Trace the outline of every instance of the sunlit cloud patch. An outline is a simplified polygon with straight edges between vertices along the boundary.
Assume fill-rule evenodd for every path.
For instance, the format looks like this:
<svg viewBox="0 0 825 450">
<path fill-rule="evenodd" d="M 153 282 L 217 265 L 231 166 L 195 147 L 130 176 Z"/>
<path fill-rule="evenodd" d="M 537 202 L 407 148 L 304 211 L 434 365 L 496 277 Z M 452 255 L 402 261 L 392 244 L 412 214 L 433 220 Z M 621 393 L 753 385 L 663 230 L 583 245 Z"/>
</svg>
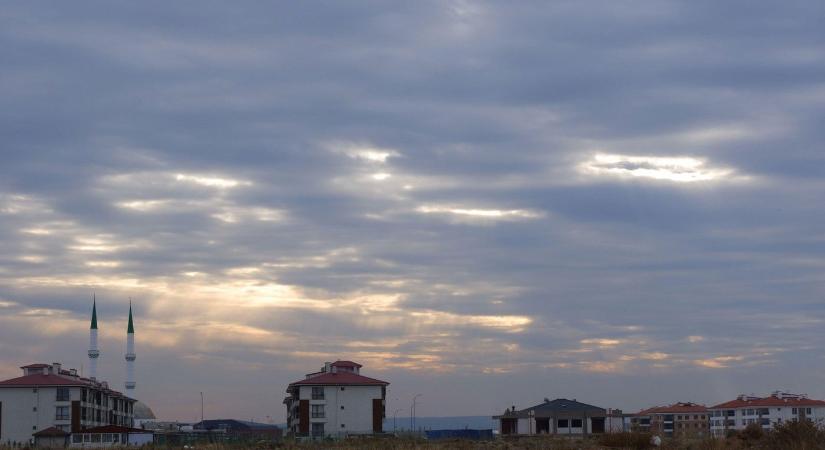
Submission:
<svg viewBox="0 0 825 450">
<path fill-rule="evenodd" d="M 423 205 L 416 208 L 416 212 L 424 214 L 446 215 L 460 218 L 486 220 L 515 220 L 536 219 L 544 216 L 541 212 L 525 209 L 488 209 L 438 205 Z"/>
<path fill-rule="evenodd" d="M 636 156 L 616 154 L 597 153 L 590 159 L 580 164 L 579 171 L 589 175 L 634 178 L 644 178 L 682 183 L 692 183 L 706 181 L 713 181 L 725 179 L 733 174 L 733 169 L 721 167 L 712 167 L 703 159 L 691 157 L 674 157 Z"/>
</svg>

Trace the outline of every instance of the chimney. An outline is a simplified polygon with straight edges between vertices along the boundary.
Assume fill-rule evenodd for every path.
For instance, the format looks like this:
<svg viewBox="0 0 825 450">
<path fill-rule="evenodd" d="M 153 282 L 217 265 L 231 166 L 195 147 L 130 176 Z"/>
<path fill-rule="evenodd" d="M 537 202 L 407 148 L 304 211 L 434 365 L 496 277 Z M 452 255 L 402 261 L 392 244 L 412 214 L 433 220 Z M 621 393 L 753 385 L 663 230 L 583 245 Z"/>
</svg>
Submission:
<svg viewBox="0 0 825 450">
<path fill-rule="evenodd" d="M 74 377 L 76 377 L 78 376 L 77 369 L 73 369 L 75 368 L 71 369 L 70 370 L 70 375 Z"/>
<path fill-rule="evenodd" d="M 332 373 L 337 373 L 337 366 L 331 366 L 331 369 Z"/>
<path fill-rule="evenodd" d="M 331 362 L 327 361 L 324 366 L 324 372 L 329 373 L 331 368 Z"/>
<path fill-rule="evenodd" d="M 53 365 L 52 366 L 55 374 L 59 375 L 61 371 L 62 365 L 61 363 L 55 362 L 51 364 Z"/>
</svg>

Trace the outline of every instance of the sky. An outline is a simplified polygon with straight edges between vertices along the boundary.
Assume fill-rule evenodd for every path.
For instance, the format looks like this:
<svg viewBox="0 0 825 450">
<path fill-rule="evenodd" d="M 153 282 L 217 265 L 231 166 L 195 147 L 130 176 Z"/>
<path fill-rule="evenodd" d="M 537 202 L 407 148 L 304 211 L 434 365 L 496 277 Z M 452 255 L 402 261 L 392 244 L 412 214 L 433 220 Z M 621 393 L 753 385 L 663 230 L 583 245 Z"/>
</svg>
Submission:
<svg viewBox="0 0 825 450">
<path fill-rule="evenodd" d="M 825 189 L 825 4 L 820 1 L 556 1 L 274 2 L 244 1 L 117 2 L 107 1 L 6 3 L 0 17 L 0 379 L 18 376 L 23 364 L 55 361 L 85 369 L 92 295 L 97 299 L 100 334 L 100 376 L 121 387 L 125 376 L 125 330 L 130 297 L 135 308 L 137 395 L 164 419 L 195 420 L 203 391 L 206 417 L 283 421 L 285 386 L 337 358 L 361 362 L 363 374 L 389 381 L 387 413 L 404 407 L 419 393 L 418 416 L 490 415 L 560 397 L 628 411 L 685 400 L 714 405 L 739 395 L 785 390 L 824 399 Z"/>
</svg>

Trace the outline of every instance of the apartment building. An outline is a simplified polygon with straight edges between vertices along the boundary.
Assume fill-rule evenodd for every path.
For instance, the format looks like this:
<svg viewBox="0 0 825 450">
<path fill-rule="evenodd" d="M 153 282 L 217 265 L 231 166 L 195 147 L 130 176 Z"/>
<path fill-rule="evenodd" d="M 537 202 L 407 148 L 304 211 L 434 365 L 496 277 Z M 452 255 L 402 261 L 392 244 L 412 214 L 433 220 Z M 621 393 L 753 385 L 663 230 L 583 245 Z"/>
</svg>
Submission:
<svg viewBox="0 0 825 450">
<path fill-rule="evenodd" d="M 50 364 L 33 364 L 21 367 L 24 376 L 0 381 L 0 443 L 27 443 L 32 440 L 33 434 L 52 427 L 68 433 L 76 433 L 86 429 L 106 425 L 133 426 L 133 407 L 135 400 L 109 388 L 107 383 L 80 377 L 75 370 L 64 370 L 59 362 Z"/>
<path fill-rule="evenodd" d="M 709 435 L 709 409 L 703 405 L 687 402 L 680 402 L 667 406 L 654 407 L 639 412 L 631 418 L 631 429 L 635 431 L 646 432 L 665 437 L 705 437 Z"/>
<path fill-rule="evenodd" d="M 361 365 L 351 361 L 337 361 L 333 363 L 327 362 L 320 371 L 308 374 L 304 379 L 289 384 L 284 402 L 287 408 L 287 431 L 291 436 L 319 438 L 330 436 L 339 437 L 356 434 L 382 433 L 383 420 L 385 416 L 385 403 L 387 382 L 367 377 L 360 374 Z"/>
<path fill-rule="evenodd" d="M 719 437 L 727 435 L 730 430 L 741 430 L 752 424 L 757 424 L 767 430 L 780 423 L 796 420 L 805 420 L 820 421 L 825 420 L 825 401 L 810 399 L 806 396 L 777 391 L 766 397 L 761 397 L 741 395 L 733 400 L 710 407 L 710 429 L 713 436 Z"/>
</svg>

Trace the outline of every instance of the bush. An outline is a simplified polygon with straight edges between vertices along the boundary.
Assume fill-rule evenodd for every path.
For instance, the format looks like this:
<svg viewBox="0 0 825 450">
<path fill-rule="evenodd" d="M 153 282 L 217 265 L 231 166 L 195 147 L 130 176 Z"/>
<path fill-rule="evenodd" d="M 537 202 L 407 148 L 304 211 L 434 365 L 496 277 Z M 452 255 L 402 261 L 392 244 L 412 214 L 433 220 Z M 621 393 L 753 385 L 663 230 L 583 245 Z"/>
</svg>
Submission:
<svg viewBox="0 0 825 450">
<path fill-rule="evenodd" d="M 790 421 L 775 425 L 772 431 L 768 432 L 763 440 L 763 448 L 797 450 L 808 450 L 825 449 L 825 429 L 810 421 L 806 420 L 800 421 Z"/>
<path fill-rule="evenodd" d="M 600 445 L 610 448 L 618 448 L 642 450 L 652 448 L 651 440 L 652 435 L 648 433 L 628 432 L 622 433 L 612 433 L 604 434 L 599 437 L 599 441 Z"/>
</svg>

